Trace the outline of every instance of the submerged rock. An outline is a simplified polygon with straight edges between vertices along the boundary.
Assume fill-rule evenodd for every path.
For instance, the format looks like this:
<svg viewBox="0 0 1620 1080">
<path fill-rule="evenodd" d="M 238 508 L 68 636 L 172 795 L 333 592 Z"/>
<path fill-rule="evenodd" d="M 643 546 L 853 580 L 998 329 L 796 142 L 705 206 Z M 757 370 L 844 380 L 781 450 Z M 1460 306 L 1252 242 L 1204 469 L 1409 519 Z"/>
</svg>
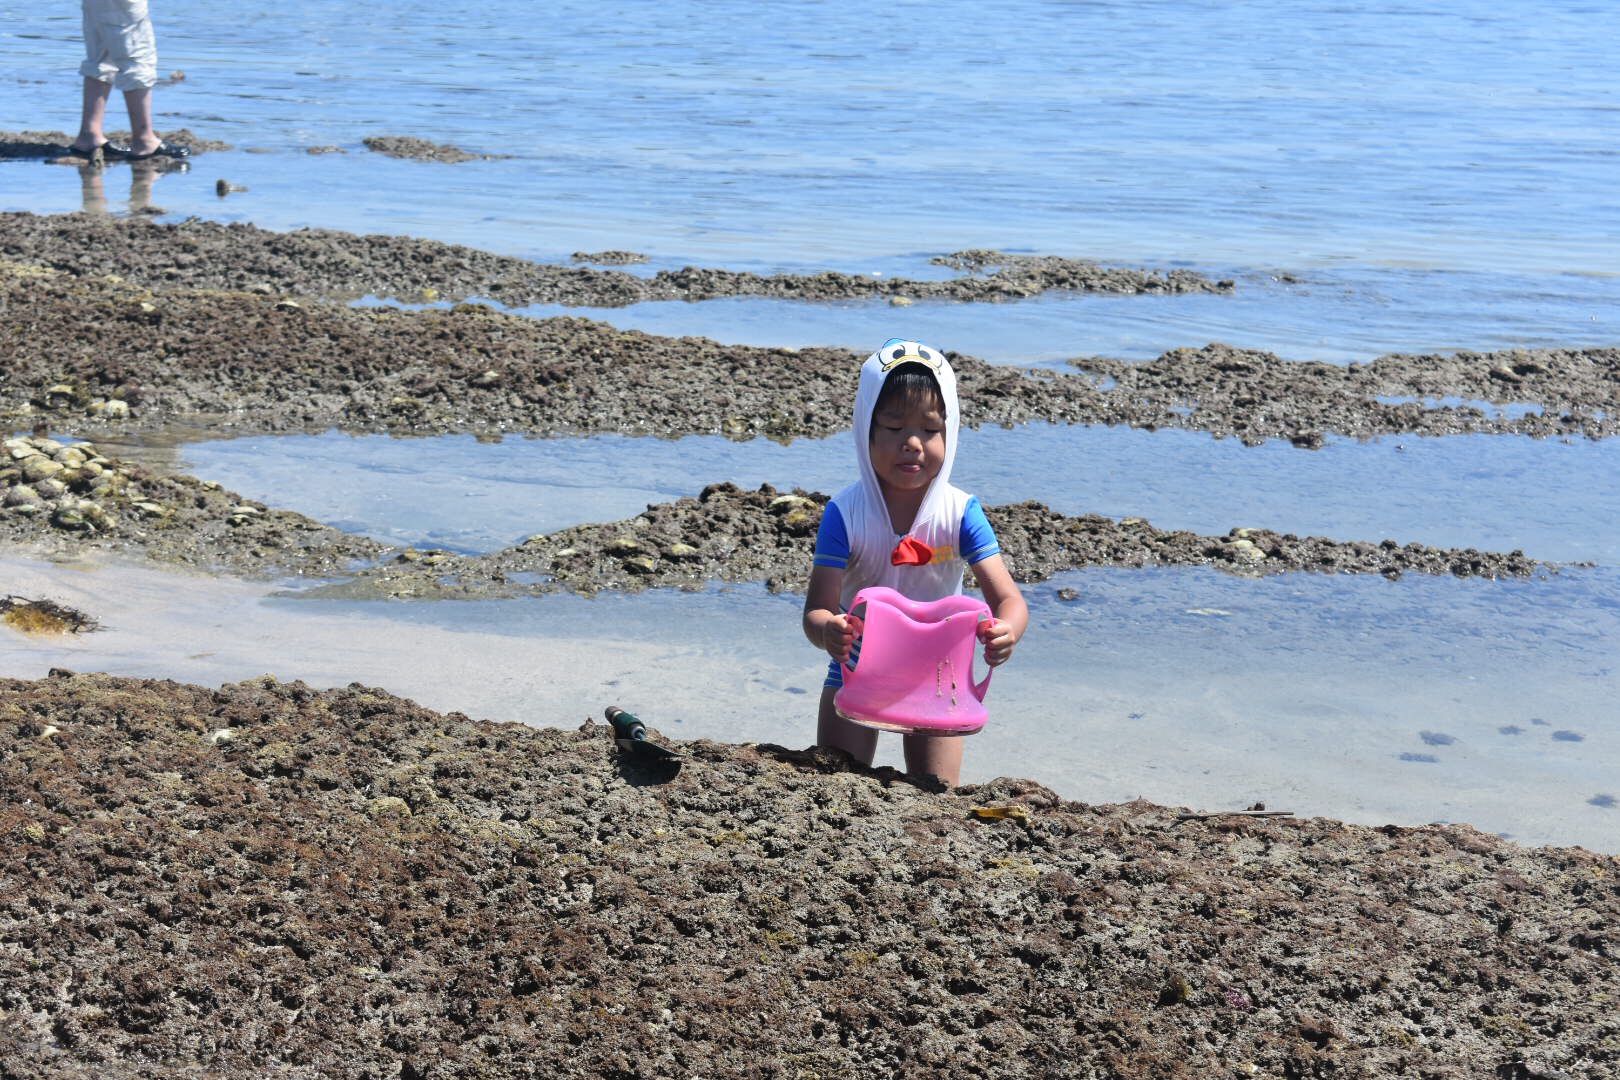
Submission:
<svg viewBox="0 0 1620 1080">
<path fill-rule="evenodd" d="M 0 622 L 17 631 L 29 634 L 53 635 L 88 632 L 100 629 L 99 622 L 80 610 L 46 599 L 32 599 L 14 596 L 0 596 Z M 52 726 L 47 733 L 58 730 Z"/>
</svg>

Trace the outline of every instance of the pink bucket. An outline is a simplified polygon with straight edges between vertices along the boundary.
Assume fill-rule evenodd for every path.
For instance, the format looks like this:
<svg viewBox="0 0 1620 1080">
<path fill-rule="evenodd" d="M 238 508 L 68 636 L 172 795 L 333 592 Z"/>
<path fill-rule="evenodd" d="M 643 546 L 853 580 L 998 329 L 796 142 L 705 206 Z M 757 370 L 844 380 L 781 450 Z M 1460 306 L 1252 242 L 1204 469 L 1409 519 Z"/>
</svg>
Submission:
<svg viewBox="0 0 1620 1080">
<path fill-rule="evenodd" d="M 855 723 L 880 730 L 939 735 L 967 735 L 981 730 L 988 718 L 982 702 L 990 680 L 989 670 L 978 684 L 971 681 L 979 621 L 991 617 L 986 603 L 961 594 L 930 602 L 914 601 L 887 587 L 871 587 L 858 592 L 849 610 L 861 617 L 860 654 L 854 666 L 842 664 L 843 685 L 833 699 L 838 714 Z"/>
</svg>

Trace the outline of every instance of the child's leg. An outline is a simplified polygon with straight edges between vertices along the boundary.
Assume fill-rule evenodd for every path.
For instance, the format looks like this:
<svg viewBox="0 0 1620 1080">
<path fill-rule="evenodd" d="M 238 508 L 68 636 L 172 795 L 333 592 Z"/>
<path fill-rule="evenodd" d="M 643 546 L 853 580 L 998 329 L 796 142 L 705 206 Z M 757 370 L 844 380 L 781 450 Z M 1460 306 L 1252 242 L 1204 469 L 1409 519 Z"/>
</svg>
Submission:
<svg viewBox="0 0 1620 1080">
<path fill-rule="evenodd" d="M 919 735 L 909 735 L 904 738 L 904 755 L 907 772 L 915 776 L 934 776 L 952 788 L 959 783 L 964 740 L 960 737 Z"/>
<path fill-rule="evenodd" d="M 836 688 L 829 686 L 823 688 L 819 706 L 817 744 L 845 750 L 863 764 L 869 765 L 874 761 L 878 734 L 875 730 L 858 725 L 837 715 L 833 705 Z"/>
</svg>

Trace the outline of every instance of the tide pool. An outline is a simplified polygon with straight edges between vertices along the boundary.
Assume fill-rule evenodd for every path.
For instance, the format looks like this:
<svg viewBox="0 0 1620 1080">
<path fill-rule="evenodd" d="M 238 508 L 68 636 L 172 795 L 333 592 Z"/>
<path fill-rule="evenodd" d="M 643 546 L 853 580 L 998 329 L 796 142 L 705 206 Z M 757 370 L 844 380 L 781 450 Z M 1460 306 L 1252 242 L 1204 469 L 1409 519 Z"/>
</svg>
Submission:
<svg viewBox="0 0 1620 1080">
<path fill-rule="evenodd" d="M 1321 450 L 1307 452 L 1275 439 L 1254 448 L 1198 432 L 1041 424 L 964 431 L 953 479 L 988 505 L 1036 499 L 1068 515 L 1143 516 L 1157 526 L 1223 535 L 1233 527 L 1256 527 L 1349 540 L 1383 540 L 1523 552 L 1542 561 L 1620 563 L 1620 442 L 1488 436 L 1388 437 L 1363 442 L 1331 437 Z M 312 436 L 272 436 L 151 446 L 98 440 L 104 449 L 195 474 L 246 496 L 386 541 L 479 552 L 507 547 L 534 533 L 634 516 L 650 504 L 698 494 L 704 485 L 719 481 L 836 492 L 854 476 L 854 456 L 849 434 L 788 444 L 698 436 L 672 440 L 623 436 L 479 441 L 469 436 L 402 439 L 329 433 Z"/>
</svg>

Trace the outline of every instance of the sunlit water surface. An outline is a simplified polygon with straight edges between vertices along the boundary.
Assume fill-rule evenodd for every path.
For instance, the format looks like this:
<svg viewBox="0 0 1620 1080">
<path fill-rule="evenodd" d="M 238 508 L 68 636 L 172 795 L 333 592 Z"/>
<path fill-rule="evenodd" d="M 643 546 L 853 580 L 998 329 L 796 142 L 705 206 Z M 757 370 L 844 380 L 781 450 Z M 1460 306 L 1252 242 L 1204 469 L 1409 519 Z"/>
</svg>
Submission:
<svg viewBox="0 0 1620 1080">
<path fill-rule="evenodd" d="M 1157 526 L 1220 534 L 1240 525 L 1350 540 L 1383 540 L 1523 552 L 1542 561 L 1620 563 L 1620 442 L 1480 436 L 1329 439 L 1321 451 L 1304 451 L 1276 439 L 1254 448 L 1198 432 L 1040 424 L 964 431 L 953 479 L 991 505 L 1035 498 L 1064 513 L 1146 517 Z M 534 533 L 634 516 L 649 504 L 697 495 L 705 484 L 719 481 L 836 492 L 855 474 L 849 434 L 788 444 L 697 436 L 673 440 L 619 436 L 481 441 L 468 436 L 401 439 L 325 433 L 169 444 L 100 442 L 107 449 L 208 478 L 244 495 L 387 541 L 479 552 L 507 547 Z"/>
<path fill-rule="evenodd" d="M 1253 803 L 1369 824 L 1462 821 L 1530 843 L 1577 844 L 1620 853 L 1620 729 L 1613 710 L 1620 679 L 1612 644 L 1620 630 L 1620 575 L 1604 568 L 1521 582 L 1295 576 L 1252 582 L 1201 570 L 1072 573 L 1030 593 L 1034 630 L 990 683 L 990 725 L 967 744 L 964 780 L 1030 775 L 1069 797 L 1097 802 L 1143 797 L 1174 805 L 1236 809 Z M 46 594 L 96 613 L 108 629 L 70 639 L 23 639 L 1 628 L 0 675 L 38 678 L 54 667 L 172 678 L 209 685 L 270 673 L 326 687 L 361 681 L 474 717 L 573 727 L 611 702 L 630 707 L 669 737 L 809 744 L 823 662 L 798 632 L 798 597 L 769 595 L 760 587 L 474 603 L 333 603 L 272 594 L 269 587 L 129 567 L 67 566 L 0 556 L 0 576 L 32 595 Z M 878 762 L 899 765 L 898 744 L 887 737 Z M 1079 590 L 1075 603 L 1056 599 L 1057 586 Z"/>
</svg>

